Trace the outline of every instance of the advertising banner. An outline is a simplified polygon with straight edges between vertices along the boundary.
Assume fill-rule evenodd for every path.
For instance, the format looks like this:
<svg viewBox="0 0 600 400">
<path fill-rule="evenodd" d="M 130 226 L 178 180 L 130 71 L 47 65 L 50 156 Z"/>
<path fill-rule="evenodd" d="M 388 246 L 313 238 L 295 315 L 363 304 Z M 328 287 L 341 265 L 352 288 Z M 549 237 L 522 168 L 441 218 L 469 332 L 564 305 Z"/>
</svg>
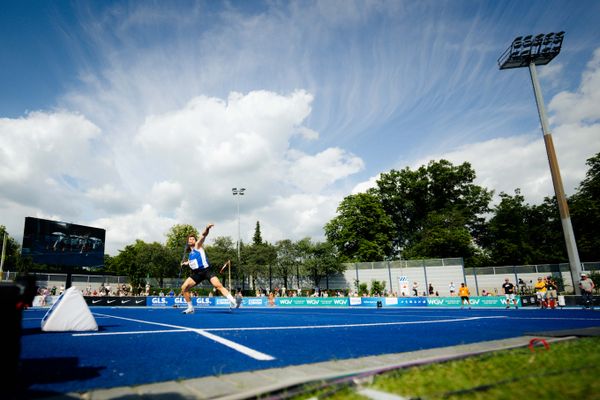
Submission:
<svg viewBox="0 0 600 400">
<path fill-rule="evenodd" d="M 267 298 L 265 297 L 252 297 L 248 298 L 243 298 L 242 305 L 242 307 L 263 307 L 267 305 Z"/>
<path fill-rule="evenodd" d="M 377 303 L 380 301 L 383 307 L 423 307 L 427 306 L 427 302 L 425 298 L 417 297 L 402 297 L 398 298 L 372 297 L 355 297 L 350 299 L 350 306 L 373 307 L 377 307 Z"/>
<path fill-rule="evenodd" d="M 186 307 L 187 305 L 184 298 L 180 296 L 176 297 L 164 296 L 166 297 L 150 296 L 146 298 L 146 305 L 153 307 L 171 307 L 175 306 L 182 307 Z M 210 306 L 215 304 L 214 298 L 208 297 L 192 297 L 192 303 L 194 307 L 205 307 Z"/>
<path fill-rule="evenodd" d="M 275 298 L 275 306 L 290 307 L 336 307 L 347 307 L 349 303 L 348 298 L 344 297 L 318 297 L 314 298 L 310 297 L 291 297 L 287 298 Z"/>
<path fill-rule="evenodd" d="M 135 307 L 146 306 L 146 297 L 122 297 L 108 296 L 104 297 L 92 296 L 83 296 L 88 306 L 108 306 L 131 307 Z"/>
<path fill-rule="evenodd" d="M 470 300 L 470 306 L 474 308 L 491 307 L 506 307 L 506 298 L 502 296 L 482 296 L 478 297 L 470 297 L 469 302 Z M 461 307 L 461 301 L 460 297 L 432 297 L 426 299 L 427 305 L 431 307 Z M 520 308 L 521 304 L 521 300 L 519 296 L 516 296 L 517 304 Z M 464 307 L 468 307 L 469 305 L 465 304 Z M 514 306 L 512 302 L 510 306 Z"/>
</svg>

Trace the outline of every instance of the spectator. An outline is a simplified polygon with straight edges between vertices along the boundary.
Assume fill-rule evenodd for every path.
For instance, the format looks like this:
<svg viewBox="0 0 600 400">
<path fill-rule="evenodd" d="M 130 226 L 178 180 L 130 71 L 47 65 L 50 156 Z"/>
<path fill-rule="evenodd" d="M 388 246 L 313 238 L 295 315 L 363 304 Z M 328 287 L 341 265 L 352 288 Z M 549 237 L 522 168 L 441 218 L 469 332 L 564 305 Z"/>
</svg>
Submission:
<svg viewBox="0 0 600 400">
<path fill-rule="evenodd" d="M 235 308 L 240 308 L 240 307 L 242 304 L 243 300 L 243 296 L 241 292 L 241 289 L 238 288 L 238 289 L 235 296 L 236 306 Z"/>
<path fill-rule="evenodd" d="M 579 283 L 579 287 L 582 293 L 583 307 L 586 308 L 594 309 L 593 302 L 593 291 L 595 286 L 592 280 L 588 278 L 586 274 L 582 272 L 581 279 Z"/>
<path fill-rule="evenodd" d="M 271 307 L 275 306 L 275 301 L 274 294 L 273 292 L 269 292 L 268 299 L 268 303 Z"/>
<path fill-rule="evenodd" d="M 552 276 L 548 276 L 546 280 L 546 293 L 545 297 L 546 303 L 547 306 L 553 309 L 556 307 L 557 296 L 557 292 L 558 286 Z"/>
<path fill-rule="evenodd" d="M 418 284 L 415 280 L 413 283 L 412 291 L 413 289 L 413 296 L 418 296 Z"/>
<path fill-rule="evenodd" d="M 450 282 L 449 286 L 449 290 L 450 296 L 454 296 L 456 291 L 456 288 L 453 282 Z"/>
<path fill-rule="evenodd" d="M 543 279 L 542 277 L 538 277 L 536 283 L 534 287 L 536 293 L 536 297 L 539 302 L 540 306 L 540 308 L 544 308 L 545 304 L 544 304 L 546 288 L 546 283 Z"/>
<path fill-rule="evenodd" d="M 433 285 L 430 282 L 428 288 L 429 296 L 433 296 L 435 292 Z"/>
<path fill-rule="evenodd" d="M 463 309 L 465 304 L 467 304 L 469 309 L 471 309 L 470 299 L 469 301 L 470 292 L 468 288 L 465 283 L 461 283 L 461 287 L 459 289 L 459 295 L 461 298 L 461 309 Z"/>
<path fill-rule="evenodd" d="M 512 301 L 515 307 L 515 309 L 518 309 L 518 306 L 517 301 L 515 297 L 515 286 L 510 282 L 509 278 L 505 278 L 505 281 L 501 288 L 503 288 L 506 300 L 506 308 L 510 310 L 510 302 Z"/>
</svg>

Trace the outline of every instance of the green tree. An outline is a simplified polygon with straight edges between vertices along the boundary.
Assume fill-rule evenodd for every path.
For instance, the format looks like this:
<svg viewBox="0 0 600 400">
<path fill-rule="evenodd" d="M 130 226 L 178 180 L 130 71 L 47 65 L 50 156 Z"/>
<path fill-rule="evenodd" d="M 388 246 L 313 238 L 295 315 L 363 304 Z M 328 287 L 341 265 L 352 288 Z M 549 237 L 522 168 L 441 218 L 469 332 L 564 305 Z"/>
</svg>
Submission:
<svg viewBox="0 0 600 400">
<path fill-rule="evenodd" d="M 164 285 L 164 278 L 178 276 L 180 268 L 179 252 L 169 248 L 157 242 L 149 243 L 140 240 L 136 240 L 134 244 L 126 246 L 123 250 L 120 250 L 118 255 L 113 258 L 110 263 L 110 272 L 120 275 L 127 275 L 131 285 L 135 288 L 139 286 L 143 286 L 147 277 L 149 276 L 158 280 L 161 287 Z"/>
<path fill-rule="evenodd" d="M 276 261 L 274 271 L 275 276 L 280 277 L 283 281 L 286 288 L 290 289 L 290 283 L 289 278 L 295 273 L 295 268 L 298 264 L 299 255 L 298 252 L 298 248 L 289 238 L 275 243 L 276 257 Z"/>
<path fill-rule="evenodd" d="M 336 247 L 332 244 L 328 242 L 318 242 L 311 245 L 308 257 L 304 263 L 304 270 L 308 276 L 312 277 L 315 286 L 319 286 L 323 278 L 326 278 L 326 287 L 328 290 L 328 277 L 333 274 L 340 273 L 345 270 L 345 266 L 341 263 L 337 253 Z"/>
<path fill-rule="evenodd" d="M 575 236 L 579 253 L 582 260 L 591 261 L 596 261 L 600 260 L 600 236 L 597 229 L 600 225 L 600 152 L 586 161 L 589 168 L 584 179 L 579 186 L 575 195 L 570 198 L 570 208 Z"/>
<path fill-rule="evenodd" d="M 166 235 L 167 239 L 166 243 L 166 247 L 172 250 L 182 252 L 187 244 L 187 238 L 191 235 L 199 236 L 199 233 L 197 229 L 191 225 L 187 224 L 176 224 L 168 231 Z"/>
<path fill-rule="evenodd" d="M 377 187 L 368 191 L 378 198 L 387 214 L 393 222 L 395 231 L 394 238 L 395 257 L 401 250 L 420 257 L 426 257 L 433 253 L 441 257 L 454 256 L 444 251 L 448 249 L 456 249 L 456 235 L 464 236 L 461 228 L 465 227 L 474 241 L 478 240 L 485 224 L 484 215 L 488 211 L 493 192 L 474 184 L 476 175 L 470 164 L 466 162 L 458 166 L 454 166 L 447 160 L 432 161 L 412 172 L 408 167 L 400 171 L 392 170 L 388 173 L 383 173 L 377 181 Z M 422 232 L 434 229 L 437 237 L 428 243 L 419 245 L 426 237 Z M 444 232 L 452 235 L 446 239 L 452 243 L 444 244 Z M 445 229 L 440 229 L 440 216 L 444 221 Z M 450 229 L 447 223 L 453 223 L 454 227 Z M 427 253 L 420 252 L 427 249 Z"/>
<path fill-rule="evenodd" d="M 4 254 L 4 258 L 3 271 L 10 271 L 27 272 L 29 264 L 25 263 L 21 262 L 20 249 L 19 245 L 8 233 L 4 225 L 0 225 L 0 254 Z M 6 234 L 6 249 L 3 248 L 4 238 Z"/>
<path fill-rule="evenodd" d="M 405 258 L 430 258 L 461 257 L 470 261 L 477 251 L 470 233 L 466 226 L 462 213 L 455 211 L 448 211 L 444 210 L 440 212 L 433 211 L 429 213 L 423 224 L 423 228 L 415 236 L 415 244 L 404 251 Z"/>
<path fill-rule="evenodd" d="M 259 277 L 270 278 L 270 271 L 272 274 L 272 268 L 276 261 L 276 257 L 277 255 L 275 247 L 267 242 L 263 242 L 259 244 L 253 244 L 249 246 L 245 246 L 243 249 L 244 269 L 244 273 L 251 277 L 253 287 L 256 287 L 256 279 Z"/>
<path fill-rule="evenodd" d="M 232 279 L 236 278 L 239 273 L 239 268 L 237 268 L 237 252 L 233 240 L 229 237 L 220 236 L 215 238 L 212 244 L 204 246 L 208 255 L 210 264 L 218 271 L 220 270 L 227 261 L 231 261 L 231 273 Z M 222 274 L 225 279 L 222 279 L 222 283 L 226 284 L 226 279 L 229 279 L 229 275 L 227 269 L 225 269 Z"/>
<path fill-rule="evenodd" d="M 361 193 L 353 195 L 346 196 L 337 208 L 338 215 L 325 225 L 325 233 L 328 241 L 337 248 L 342 262 L 365 261 L 373 261 L 382 260 L 391 253 L 393 240 L 395 236 L 393 222 L 385 212 L 381 204 L 375 195 L 366 193 Z"/>
<path fill-rule="evenodd" d="M 383 281 L 372 280 L 371 285 L 371 289 L 370 294 L 373 296 L 383 296 L 385 295 L 385 291 L 386 283 L 387 282 Z"/>
<path fill-rule="evenodd" d="M 253 244 L 258 245 L 263 243 L 260 227 L 260 224 L 258 220 L 256 223 L 254 236 L 253 237 Z"/>
<path fill-rule="evenodd" d="M 482 237 L 482 242 L 489 253 L 492 265 L 512 265 L 562 262 L 567 257 L 564 248 L 564 242 L 561 237 L 562 232 L 558 218 L 558 210 L 554 199 L 546 198 L 543 204 L 536 206 L 532 206 L 526 203 L 518 188 L 513 196 L 504 193 L 500 194 L 501 201 L 493 210 L 493 215 L 487 224 L 485 233 Z"/>
</svg>

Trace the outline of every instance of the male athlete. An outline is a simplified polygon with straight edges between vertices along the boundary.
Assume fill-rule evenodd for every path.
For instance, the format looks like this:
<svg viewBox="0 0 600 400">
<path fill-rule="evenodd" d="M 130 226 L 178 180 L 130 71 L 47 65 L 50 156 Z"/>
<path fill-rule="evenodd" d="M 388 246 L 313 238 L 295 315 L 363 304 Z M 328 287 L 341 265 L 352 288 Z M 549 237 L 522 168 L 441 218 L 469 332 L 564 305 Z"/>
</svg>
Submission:
<svg viewBox="0 0 600 400">
<path fill-rule="evenodd" d="M 185 280 L 181 287 L 183 295 L 187 304 L 187 309 L 182 313 L 187 314 L 194 314 L 194 310 L 191 299 L 190 289 L 201 282 L 206 279 L 228 299 L 234 308 L 236 305 L 236 301 L 230 293 L 222 284 L 216 274 L 210 266 L 209 262 L 203 247 L 205 239 L 214 224 L 209 224 L 202 233 L 199 240 L 193 235 L 189 235 L 188 240 L 188 247 L 190 251 L 187 261 L 182 262 L 182 265 L 188 265 L 192 271 L 191 275 Z"/>
</svg>

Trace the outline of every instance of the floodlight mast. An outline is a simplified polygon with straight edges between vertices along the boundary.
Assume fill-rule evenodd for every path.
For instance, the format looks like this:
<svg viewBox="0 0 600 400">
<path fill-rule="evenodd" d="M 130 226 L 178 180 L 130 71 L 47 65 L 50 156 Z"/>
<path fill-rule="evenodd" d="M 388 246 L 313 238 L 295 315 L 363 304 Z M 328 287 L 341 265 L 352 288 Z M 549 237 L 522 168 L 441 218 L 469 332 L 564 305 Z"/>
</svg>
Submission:
<svg viewBox="0 0 600 400">
<path fill-rule="evenodd" d="M 529 35 L 524 37 L 520 36 L 514 39 L 511 45 L 501 56 L 498 60 L 500 70 L 527 66 L 529 69 L 539 116 L 542 128 L 556 199 L 558 206 L 569 260 L 571 276 L 575 293 L 580 294 L 580 289 L 576 283 L 581 273 L 581 264 L 576 244 L 575 238 L 557 159 L 546 113 L 542 94 L 535 65 L 545 65 L 558 55 L 561 49 L 565 31 L 556 33 L 540 34 L 535 36 Z"/>
</svg>

